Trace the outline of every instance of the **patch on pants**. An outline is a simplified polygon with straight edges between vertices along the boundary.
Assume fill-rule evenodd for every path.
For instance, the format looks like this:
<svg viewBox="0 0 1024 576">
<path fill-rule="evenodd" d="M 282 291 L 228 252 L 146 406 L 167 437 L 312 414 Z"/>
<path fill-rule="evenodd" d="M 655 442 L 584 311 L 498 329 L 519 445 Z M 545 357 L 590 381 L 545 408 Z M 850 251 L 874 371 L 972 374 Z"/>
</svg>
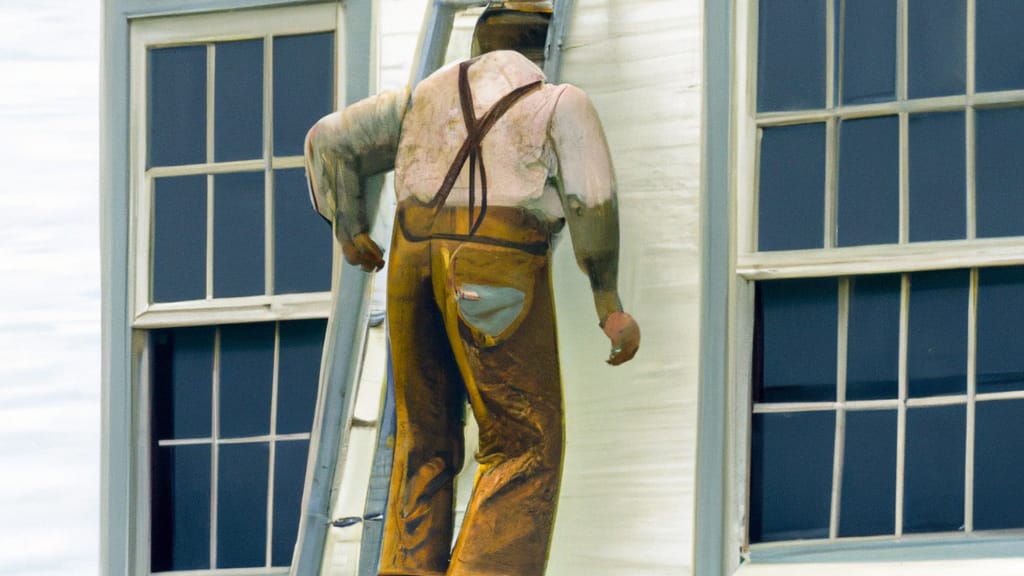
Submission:
<svg viewBox="0 0 1024 576">
<path fill-rule="evenodd" d="M 458 303 L 460 315 L 467 324 L 492 339 L 498 338 L 513 324 L 523 311 L 526 295 L 521 290 L 510 287 L 498 287 L 467 283 L 460 286 Z"/>
</svg>

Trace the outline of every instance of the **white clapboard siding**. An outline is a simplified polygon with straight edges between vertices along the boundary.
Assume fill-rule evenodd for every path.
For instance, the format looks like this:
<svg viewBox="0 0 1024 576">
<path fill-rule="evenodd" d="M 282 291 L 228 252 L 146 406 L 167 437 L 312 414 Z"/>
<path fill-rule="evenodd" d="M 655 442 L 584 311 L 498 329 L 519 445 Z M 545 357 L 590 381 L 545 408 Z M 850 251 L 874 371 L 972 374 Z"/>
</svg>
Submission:
<svg viewBox="0 0 1024 576">
<path fill-rule="evenodd" d="M 561 575 L 675 575 L 691 573 L 695 482 L 700 278 L 699 238 L 702 47 L 702 2 L 691 0 L 576 0 L 563 55 L 562 80 L 578 85 L 592 97 L 604 124 L 617 173 L 622 239 L 619 279 L 624 308 L 636 317 L 642 329 L 642 346 L 633 362 L 613 368 L 603 364 L 608 345 L 598 326 L 585 278 L 577 271 L 568 241 L 563 241 L 556 255 L 556 299 L 565 391 L 567 446 L 555 534 L 547 573 Z"/>
</svg>

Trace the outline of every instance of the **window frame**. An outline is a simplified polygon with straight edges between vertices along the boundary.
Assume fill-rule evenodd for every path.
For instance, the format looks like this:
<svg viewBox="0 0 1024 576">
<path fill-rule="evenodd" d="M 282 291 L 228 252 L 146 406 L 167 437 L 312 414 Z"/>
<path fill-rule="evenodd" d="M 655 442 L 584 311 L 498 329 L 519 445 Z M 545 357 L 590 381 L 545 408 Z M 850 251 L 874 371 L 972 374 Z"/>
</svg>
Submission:
<svg viewBox="0 0 1024 576">
<path fill-rule="evenodd" d="M 787 573 L 796 573 L 794 563 L 808 566 L 808 573 L 816 573 L 815 563 L 850 563 L 871 574 L 918 574 L 916 565 L 904 566 L 903 560 L 962 559 L 968 568 L 972 560 L 1019 557 L 1023 531 L 1017 530 L 975 534 L 948 533 L 837 539 L 835 501 L 828 540 L 751 544 L 748 539 L 752 415 L 755 411 L 751 391 L 755 282 L 766 280 L 916 272 L 929 270 L 970 269 L 971 310 L 968 318 L 975 319 L 978 268 L 1024 264 L 1024 237 L 976 238 L 974 223 L 975 175 L 974 110 L 1024 104 L 1024 90 L 975 93 L 974 0 L 966 0 L 966 74 L 964 95 L 907 100 L 907 0 L 897 0 L 896 101 L 875 104 L 839 105 L 834 80 L 837 44 L 833 0 L 826 0 L 826 107 L 807 111 L 757 113 L 758 0 L 736 0 L 732 3 L 730 68 L 731 112 L 729 164 L 729 247 L 726 355 L 728 390 L 724 411 L 727 418 L 725 445 L 727 455 L 724 498 L 726 514 L 722 549 L 729 571 L 739 574 L 773 573 L 771 565 L 786 564 Z M 823 122 L 826 126 L 825 232 L 821 249 L 757 252 L 757 198 L 761 128 L 791 125 L 809 121 Z M 836 248 L 835 235 L 839 119 L 876 117 L 896 114 L 899 124 L 899 244 Z M 910 113 L 964 110 L 968 197 L 966 212 L 967 232 L 965 239 L 910 243 L 908 232 L 907 132 Z M 968 360 L 968 407 L 973 405 L 974 328 L 971 324 Z M 898 401 L 901 417 L 906 410 L 905 385 Z M 1009 570 L 1024 568 L 1024 560 L 1009 560 Z M 845 403 L 837 400 L 830 409 L 837 414 L 845 410 Z M 900 314 L 905 315 L 908 307 L 905 285 Z M 971 489 L 965 486 L 965 507 L 970 507 Z M 792 406 L 767 407 L 769 412 L 790 410 Z M 843 307 L 844 289 L 838 288 L 839 307 Z M 870 570 L 859 563 L 870 561 Z M 845 369 L 840 358 L 837 371 Z"/>
<path fill-rule="evenodd" d="M 207 287 L 205 300 L 162 303 L 150 303 L 153 184 L 155 177 L 199 174 L 207 177 L 207 190 L 214 174 L 238 172 L 263 172 L 267 192 L 273 187 L 274 170 L 304 167 L 303 156 L 271 157 L 272 129 L 272 60 L 270 36 L 332 32 L 335 36 L 333 56 L 335 74 L 333 89 L 334 107 L 345 98 L 345 9 L 340 1 L 309 4 L 286 3 L 239 10 L 145 16 L 131 19 L 128 28 L 128 131 L 127 318 L 131 350 L 129 384 L 131 391 L 131 508 L 127 537 L 130 544 L 128 571 L 137 574 L 186 574 L 190 576 L 224 573 L 242 576 L 284 576 L 291 567 L 223 568 L 152 573 L 150 557 L 151 485 L 151 403 L 150 382 L 152 333 L 155 329 L 210 325 L 218 348 L 221 327 L 228 324 L 262 322 L 274 324 L 274 374 L 271 394 L 276 398 L 282 322 L 294 320 L 329 319 L 333 292 L 337 290 L 340 251 L 332 241 L 331 291 L 216 298 L 211 293 L 211 246 L 207 246 Z M 264 37 L 263 128 L 262 159 L 214 163 L 212 142 L 213 82 L 207 82 L 207 162 L 192 165 L 147 168 L 147 48 L 223 41 Z M 273 258 L 273 196 L 265 195 L 265 292 L 272 290 Z M 269 436 L 257 438 L 272 444 L 279 440 L 306 440 L 312 452 L 315 426 L 309 433 L 280 435 L 271 429 Z M 197 443 L 190 440 L 169 440 L 160 445 L 174 446 Z M 216 525 L 211 525 L 211 546 L 216 546 Z M 270 527 L 268 523 L 267 560 L 270 564 Z M 215 487 L 211 487 L 211 506 L 216 504 Z M 247 438 L 230 439 L 229 444 L 253 439 Z M 212 65 L 207 67 L 207 79 L 212 79 Z M 214 58 L 212 49 L 207 54 L 207 63 Z M 274 510 L 268 501 L 268 516 Z M 268 479 L 272 492 L 273 476 Z"/>
</svg>

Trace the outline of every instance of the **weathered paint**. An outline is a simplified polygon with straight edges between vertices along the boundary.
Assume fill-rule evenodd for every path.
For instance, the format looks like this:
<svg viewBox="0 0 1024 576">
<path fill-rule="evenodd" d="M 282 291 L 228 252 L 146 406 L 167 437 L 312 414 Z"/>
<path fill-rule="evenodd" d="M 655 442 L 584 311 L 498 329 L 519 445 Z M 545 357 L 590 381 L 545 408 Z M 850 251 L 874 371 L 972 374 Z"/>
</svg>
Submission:
<svg viewBox="0 0 1024 576">
<path fill-rule="evenodd" d="M 643 331 L 643 346 L 633 362 L 613 369 L 600 363 L 601 335 L 592 333 L 596 319 L 579 293 L 587 293 L 564 242 L 556 259 L 556 292 L 566 394 L 567 445 L 564 480 L 548 574 L 685 574 L 691 572 L 695 485 L 699 353 L 701 105 L 702 95 L 702 3 L 695 1 L 577 0 L 563 52 L 562 80 L 578 85 L 590 95 L 603 122 L 617 173 L 622 239 L 619 280 L 624 309 L 632 311 Z"/>
</svg>

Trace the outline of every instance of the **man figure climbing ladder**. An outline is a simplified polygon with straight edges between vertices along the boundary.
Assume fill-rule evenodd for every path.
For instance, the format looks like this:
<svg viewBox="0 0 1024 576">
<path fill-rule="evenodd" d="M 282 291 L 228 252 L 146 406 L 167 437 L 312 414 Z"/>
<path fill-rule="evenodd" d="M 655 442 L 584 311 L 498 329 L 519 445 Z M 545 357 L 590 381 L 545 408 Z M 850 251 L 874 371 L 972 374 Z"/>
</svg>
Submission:
<svg viewBox="0 0 1024 576">
<path fill-rule="evenodd" d="M 315 208 L 333 223 L 347 261 L 370 272 L 383 267 L 383 251 L 369 238 L 363 183 L 368 176 L 394 169 L 397 210 L 388 283 L 388 325 L 394 372 L 397 428 L 394 461 L 380 568 L 381 576 L 541 576 L 544 571 L 558 494 L 563 442 L 562 398 L 550 272 L 551 240 L 567 222 L 577 262 L 590 279 L 599 323 L 613 344 L 608 362 L 616 366 L 631 359 L 639 347 L 638 324 L 622 310 L 617 288 L 619 238 L 614 173 L 600 122 L 587 96 L 574 86 L 545 84 L 541 69 L 517 51 L 498 50 L 441 70 L 421 82 L 413 94 L 386 92 L 321 119 L 307 136 L 306 161 Z M 463 464 L 463 402 L 467 397 L 480 428 L 477 478 L 458 540 L 452 551 L 454 479 Z M 478 28 L 477 46 L 495 43 Z M 481 20 L 501 12 L 488 9 Z"/>
</svg>

